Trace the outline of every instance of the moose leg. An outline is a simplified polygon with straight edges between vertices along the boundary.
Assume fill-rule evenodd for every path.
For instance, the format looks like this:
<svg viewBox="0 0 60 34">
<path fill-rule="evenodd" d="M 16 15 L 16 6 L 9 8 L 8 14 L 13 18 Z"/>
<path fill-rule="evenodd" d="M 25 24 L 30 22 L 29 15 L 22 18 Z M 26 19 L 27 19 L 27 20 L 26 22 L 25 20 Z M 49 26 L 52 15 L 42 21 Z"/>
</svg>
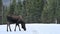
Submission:
<svg viewBox="0 0 60 34">
<path fill-rule="evenodd" d="M 8 23 L 7 25 L 7 33 L 8 31 Z"/>
<path fill-rule="evenodd" d="M 11 32 L 10 24 L 11 23 L 7 22 L 7 33 L 8 31 L 8 26 Z"/>
<path fill-rule="evenodd" d="M 7 31 L 8 33 L 9 22 L 7 22 Z"/>
<path fill-rule="evenodd" d="M 21 31 L 20 28 L 20 27 L 18 23 L 19 31 Z"/>
<path fill-rule="evenodd" d="M 11 28 L 9 23 L 9 28 L 11 32 Z"/>
<path fill-rule="evenodd" d="M 17 24 L 16 23 L 14 31 L 16 31 Z"/>
</svg>

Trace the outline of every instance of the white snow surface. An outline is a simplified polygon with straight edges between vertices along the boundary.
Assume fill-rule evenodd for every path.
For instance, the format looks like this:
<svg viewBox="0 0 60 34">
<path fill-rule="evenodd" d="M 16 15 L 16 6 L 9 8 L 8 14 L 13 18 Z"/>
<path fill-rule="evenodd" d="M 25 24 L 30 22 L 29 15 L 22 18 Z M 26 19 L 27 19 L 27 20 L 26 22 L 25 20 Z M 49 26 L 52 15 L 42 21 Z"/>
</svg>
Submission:
<svg viewBox="0 0 60 34">
<path fill-rule="evenodd" d="M 6 29 L 7 31 L 7 25 L 0 25 L 0 34 L 60 34 L 60 24 L 26 24 L 26 31 L 25 31 L 22 29 L 20 24 L 19 23 L 21 31 L 20 32 L 18 27 L 17 26 L 16 31 L 14 31 L 15 27 L 15 24 L 11 24 L 11 26 L 12 32 L 8 31 L 7 33 Z"/>
</svg>

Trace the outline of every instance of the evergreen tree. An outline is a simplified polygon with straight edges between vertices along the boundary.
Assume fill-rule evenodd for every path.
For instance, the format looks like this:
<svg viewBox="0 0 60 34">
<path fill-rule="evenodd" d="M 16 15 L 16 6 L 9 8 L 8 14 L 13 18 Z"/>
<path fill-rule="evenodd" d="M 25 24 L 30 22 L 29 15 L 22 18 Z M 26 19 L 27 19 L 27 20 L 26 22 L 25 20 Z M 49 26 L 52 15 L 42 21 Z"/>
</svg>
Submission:
<svg viewBox="0 0 60 34">
<path fill-rule="evenodd" d="M 0 0 L 0 16 L 2 16 L 2 0 Z"/>
<path fill-rule="evenodd" d="M 35 22 L 33 23 L 38 22 L 40 23 L 42 21 L 40 19 L 42 11 L 43 11 L 44 5 L 44 0 L 26 0 L 26 9 L 28 22 Z"/>
<path fill-rule="evenodd" d="M 47 4 L 46 4 L 42 13 L 41 20 L 42 18 L 42 22 L 54 23 L 56 20 L 58 16 L 59 12 L 57 10 L 57 6 L 58 8 L 57 4 L 58 4 L 57 1 L 59 0 L 47 0 Z"/>
<path fill-rule="evenodd" d="M 2 4 L 2 0 L 0 0 L 0 22 L 2 25 L 2 7 L 3 9 Z"/>
</svg>

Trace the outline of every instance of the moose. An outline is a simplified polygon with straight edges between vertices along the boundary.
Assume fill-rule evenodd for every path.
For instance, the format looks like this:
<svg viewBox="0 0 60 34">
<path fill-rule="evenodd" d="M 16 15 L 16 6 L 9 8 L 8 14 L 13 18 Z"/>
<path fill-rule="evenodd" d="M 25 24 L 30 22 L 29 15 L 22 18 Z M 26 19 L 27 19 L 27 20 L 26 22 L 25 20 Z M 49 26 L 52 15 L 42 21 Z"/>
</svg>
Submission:
<svg viewBox="0 0 60 34">
<path fill-rule="evenodd" d="M 23 20 L 22 16 L 20 14 L 19 16 L 15 15 L 7 15 L 7 32 L 8 30 L 8 26 L 11 32 L 11 29 L 10 24 L 12 23 L 16 23 L 14 31 L 16 31 L 16 27 L 18 26 L 19 27 L 19 31 L 21 31 L 20 28 L 19 23 L 20 23 L 24 31 L 26 31 L 25 22 Z"/>
</svg>

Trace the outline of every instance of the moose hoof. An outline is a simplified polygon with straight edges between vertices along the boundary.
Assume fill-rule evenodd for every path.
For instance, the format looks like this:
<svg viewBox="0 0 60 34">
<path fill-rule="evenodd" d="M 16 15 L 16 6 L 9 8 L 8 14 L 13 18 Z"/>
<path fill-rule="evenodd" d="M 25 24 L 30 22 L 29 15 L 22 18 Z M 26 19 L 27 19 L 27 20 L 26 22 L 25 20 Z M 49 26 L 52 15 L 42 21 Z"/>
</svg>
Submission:
<svg viewBox="0 0 60 34">
<path fill-rule="evenodd" d="M 11 33 L 11 28 L 10 31 Z"/>
<path fill-rule="evenodd" d="M 8 33 L 8 30 L 7 31 Z"/>
<path fill-rule="evenodd" d="M 26 31 L 25 28 L 24 31 Z"/>
<path fill-rule="evenodd" d="M 26 29 L 23 30 L 26 31 Z"/>
<path fill-rule="evenodd" d="M 20 28 L 19 31 L 21 31 Z"/>
<path fill-rule="evenodd" d="M 14 31 L 16 31 L 15 29 Z"/>
</svg>

